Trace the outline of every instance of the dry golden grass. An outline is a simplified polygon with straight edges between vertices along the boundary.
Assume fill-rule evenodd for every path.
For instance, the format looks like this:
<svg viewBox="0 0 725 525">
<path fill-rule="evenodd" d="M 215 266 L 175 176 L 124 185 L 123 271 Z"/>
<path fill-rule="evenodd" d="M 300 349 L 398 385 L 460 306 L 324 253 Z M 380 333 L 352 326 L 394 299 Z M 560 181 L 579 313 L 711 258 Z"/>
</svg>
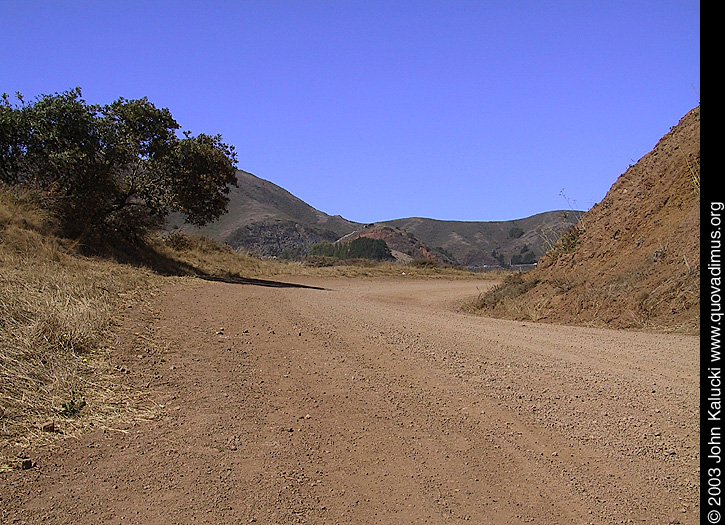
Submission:
<svg viewBox="0 0 725 525">
<path fill-rule="evenodd" d="M 295 263 L 269 260 L 264 260 L 235 252 L 228 246 L 199 235 L 193 235 L 178 232 L 156 237 L 149 240 L 149 245 L 157 257 L 164 259 L 172 274 L 193 276 L 198 275 L 205 275 L 219 277 L 234 275 L 239 275 L 249 277 L 258 277 L 280 275 L 299 275 L 300 265 Z"/>
<path fill-rule="evenodd" d="M 215 277 L 234 276 L 265 278 L 280 276 L 358 277 L 393 277 L 402 275 L 425 278 L 445 277 L 450 278 L 488 277 L 462 268 L 422 264 L 418 260 L 406 265 L 392 262 L 377 262 L 362 260 L 328 260 L 325 264 L 295 261 L 263 259 L 235 252 L 228 246 L 198 235 L 191 235 L 178 232 L 159 237 L 151 241 L 155 253 L 165 258 L 170 266 L 174 266 L 178 269 L 188 269 L 187 275 L 204 274 Z"/>
<path fill-rule="evenodd" d="M 0 468 L 9 468 L 15 461 L 15 455 L 31 444 L 52 436 L 40 428 L 47 421 L 53 421 L 53 430 L 69 434 L 93 423 L 100 414 L 119 414 L 118 406 L 130 406 L 115 384 L 109 364 L 111 329 L 118 310 L 131 293 L 142 293 L 154 286 L 154 277 L 150 272 L 100 259 L 90 259 L 77 254 L 72 243 L 53 236 L 53 220 L 36 206 L 30 194 L 14 194 L 4 190 L 0 195 L 0 383 Z"/>
<path fill-rule="evenodd" d="M 321 267 L 297 262 L 263 260 L 234 252 L 229 247 L 203 237 L 177 234 L 156 237 L 122 263 L 111 258 L 83 257 L 72 242 L 54 235 L 55 222 L 37 203 L 32 194 L 0 189 L 0 402 L 0 470 L 20 465 L 17 455 L 30 447 L 50 442 L 60 435 L 72 435 L 90 428 L 103 428 L 134 420 L 154 417 L 154 411 L 142 394 L 125 385 L 112 363 L 116 353 L 117 320 L 122 309 L 130 305 L 142 303 L 169 279 L 192 279 L 196 276 L 266 278 L 280 278 L 296 276 L 389 277 L 402 275 L 424 278 L 474 276 L 465 270 L 424 265 L 374 264 L 361 261 Z M 48 422 L 52 422 L 51 432 L 42 429 Z"/>
</svg>

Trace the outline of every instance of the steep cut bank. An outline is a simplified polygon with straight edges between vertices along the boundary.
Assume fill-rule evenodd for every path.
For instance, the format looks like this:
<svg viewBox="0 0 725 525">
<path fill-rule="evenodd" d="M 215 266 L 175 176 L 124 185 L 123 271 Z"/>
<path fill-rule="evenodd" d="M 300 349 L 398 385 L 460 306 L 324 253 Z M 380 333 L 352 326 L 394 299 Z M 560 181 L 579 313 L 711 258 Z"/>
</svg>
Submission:
<svg viewBox="0 0 725 525">
<path fill-rule="evenodd" d="M 479 298 L 477 306 L 488 315 L 529 319 L 560 323 L 663 330 L 695 333 L 699 330 L 700 260 L 700 109 L 699 105 L 686 115 L 658 143 L 653 150 L 619 177 L 604 199 L 585 214 L 573 229 L 541 260 L 537 269 L 526 275 L 519 275 Z"/>
</svg>

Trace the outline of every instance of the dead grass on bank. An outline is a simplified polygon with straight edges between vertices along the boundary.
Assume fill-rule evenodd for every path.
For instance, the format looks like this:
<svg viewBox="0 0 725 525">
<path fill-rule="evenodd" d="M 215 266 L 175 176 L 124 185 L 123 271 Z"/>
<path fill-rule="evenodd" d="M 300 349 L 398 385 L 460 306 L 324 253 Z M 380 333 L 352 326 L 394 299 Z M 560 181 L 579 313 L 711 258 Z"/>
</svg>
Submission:
<svg viewBox="0 0 725 525">
<path fill-rule="evenodd" d="M 131 390 L 113 362 L 117 354 L 118 319 L 124 307 L 142 305 L 164 284 L 174 280 L 194 280 L 198 277 L 280 278 L 297 276 L 348 277 L 470 278 L 479 277 L 463 269 L 414 264 L 405 266 L 391 263 L 372 264 L 364 261 L 349 261 L 344 264 L 318 265 L 299 262 L 265 260 L 234 252 L 227 246 L 203 237 L 176 233 L 150 239 L 147 246 L 139 249 L 122 249 L 108 258 L 82 256 L 72 241 L 57 237 L 54 219 L 40 207 L 31 193 L 0 189 L 0 470 L 33 466 L 25 457 L 29 448 L 51 443 L 60 436 L 72 436 L 93 428 L 112 428 L 134 420 L 155 418 L 154 409 L 142 393 Z M 161 353 L 162 344 L 144 340 L 144 346 L 155 345 Z"/>
<path fill-rule="evenodd" d="M 127 302 L 140 300 L 154 285 L 154 277 L 149 271 L 117 264 L 107 260 L 81 257 L 72 242 L 53 236 L 54 221 L 37 206 L 31 195 L 1 191 L 0 197 L 0 386 L 0 470 L 28 464 L 22 461 L 23 450 L 31 445 L 51 440 L 58 435 L 72 435 L 94 424 L 108 424 L 114 419 L 138 416 L 134 392 L 123 391 L 115 380 L 115 372 L 110 365 L 112 330 L 120 308 Z"/>
<path fill-rule="evenodd" d="M 658 286 L 644 290 L 638 285 L 636 273 L 611 282 L 604 286 L 593 286 L 580 278 L 564 277 L 542 279 L 537 277 L 520 274 L 510 274 L 502 278 L 499 284 L 483 292 L 463 306 L 463 310 L 473 314 L 508 319 L 537 322 L 546 322 L 603 328 L 616 328 L 654 332 L 699 335 L 699 316 L 690 315 L 677 319 L 675 314 L 686 310 L 699 301 L 699 270 L 689 269 L 677 273 L 662 281 Z M 630 298 L 634 299 L 618 310 L 613 309 L 612 305 Z"/>
<path fill-rule="evenodd" d="M 514 300 L 538 284 L 538 280 L 525 280 L 522 273 L 509 273 L 503 277 L 499 283 L 486 291 L 481 293 L 464 306 L 464 310 L 470 313 L 492 312 L 497 309 L 503 309 L 512 317 L 514 308 L 511 306 Z M 539 320 L 534 318 L 530 314 L 526 316 L 528 320 Z"/>
</svg>

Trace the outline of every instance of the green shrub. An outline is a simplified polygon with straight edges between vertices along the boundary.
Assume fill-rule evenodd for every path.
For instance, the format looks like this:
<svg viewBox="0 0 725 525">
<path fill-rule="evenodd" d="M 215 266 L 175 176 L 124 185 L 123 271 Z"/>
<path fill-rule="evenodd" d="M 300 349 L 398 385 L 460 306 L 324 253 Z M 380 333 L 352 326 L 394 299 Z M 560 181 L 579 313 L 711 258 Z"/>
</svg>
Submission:
<svg viewBox="0 0 725 525">
<path fill-rule="evenodd" d="M 524 234 L 524 230 L 517 226 L 513 226 L 509 231 L 509 235 L 508 233 L 509 238 L 511 238 L 515 239 L 519 238 Z"/>
<path fill-rule="evenodd" d="M 359 237 L 348 243 L 331 243 L 324 241 L 311 246 L 308 253 L 311 256 L 333 257 L 343 259 L 369 259 L 379 261 L 393 259 L 392 253 L 384 240 L 364 237 Z"/>
<path fill-rule="evenodd" d="M 0 101 L 0 184 L 40 190 L 44 196 L 44 206 L 54 212 L 65 235 L 88 242 L 107 240 L 110 235 L 125 240 L 135 240 L 154 227 L 171 211 L 181 212 L 189 223 L 202 225 L 219 217 L 227 209 L 229 185 L 236 184 L 236 155 L 233 147 L 223 143 L 220 137 L 201 134 L 194 137 L 186 131 L 180 139 L 175 132 L 180 128 L 167 109 L 158 109 L 146 99 L 128 100 L 121 98 L 109 105 L 89 105 L 81 97 L 80 87 L 70 91 L 43 96 L 28 104 L 17 94 L 18 104 L 13 104 L 5 93 Z"/>
</svg>

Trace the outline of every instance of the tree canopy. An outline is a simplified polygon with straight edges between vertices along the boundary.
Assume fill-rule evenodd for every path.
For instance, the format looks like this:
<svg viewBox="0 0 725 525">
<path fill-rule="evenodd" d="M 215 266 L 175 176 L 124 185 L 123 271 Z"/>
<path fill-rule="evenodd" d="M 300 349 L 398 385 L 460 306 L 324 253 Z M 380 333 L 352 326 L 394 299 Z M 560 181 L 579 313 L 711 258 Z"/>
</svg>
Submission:
<svg viewBox="0 0 725 525">
<path fill-rule="evenodd" d="M 0 101 L 0 183 L 27 187 L 40 190 L 61 220 L 66 234 L 81 238 L 119 232 L 127 237 L 140 235 L 148 228 L 159 223 L 171 211 L 181 212 L 189 223 L 201 225 L 216 219 L 226 211 L 230 186 L 236 184 L 236 154 L 233 146 L 225 144 L 220 135 L 178 133 L 180 127 L 167 108 L 159 109 L 145 98 L 135 100 L 119 99 L 108 105 L 90 105 L 83 100 L 80 87 L 65 92 L 42 96 L 28 103 L 16 93 L 17 104 L 5 93 Z"/>
</svg>

